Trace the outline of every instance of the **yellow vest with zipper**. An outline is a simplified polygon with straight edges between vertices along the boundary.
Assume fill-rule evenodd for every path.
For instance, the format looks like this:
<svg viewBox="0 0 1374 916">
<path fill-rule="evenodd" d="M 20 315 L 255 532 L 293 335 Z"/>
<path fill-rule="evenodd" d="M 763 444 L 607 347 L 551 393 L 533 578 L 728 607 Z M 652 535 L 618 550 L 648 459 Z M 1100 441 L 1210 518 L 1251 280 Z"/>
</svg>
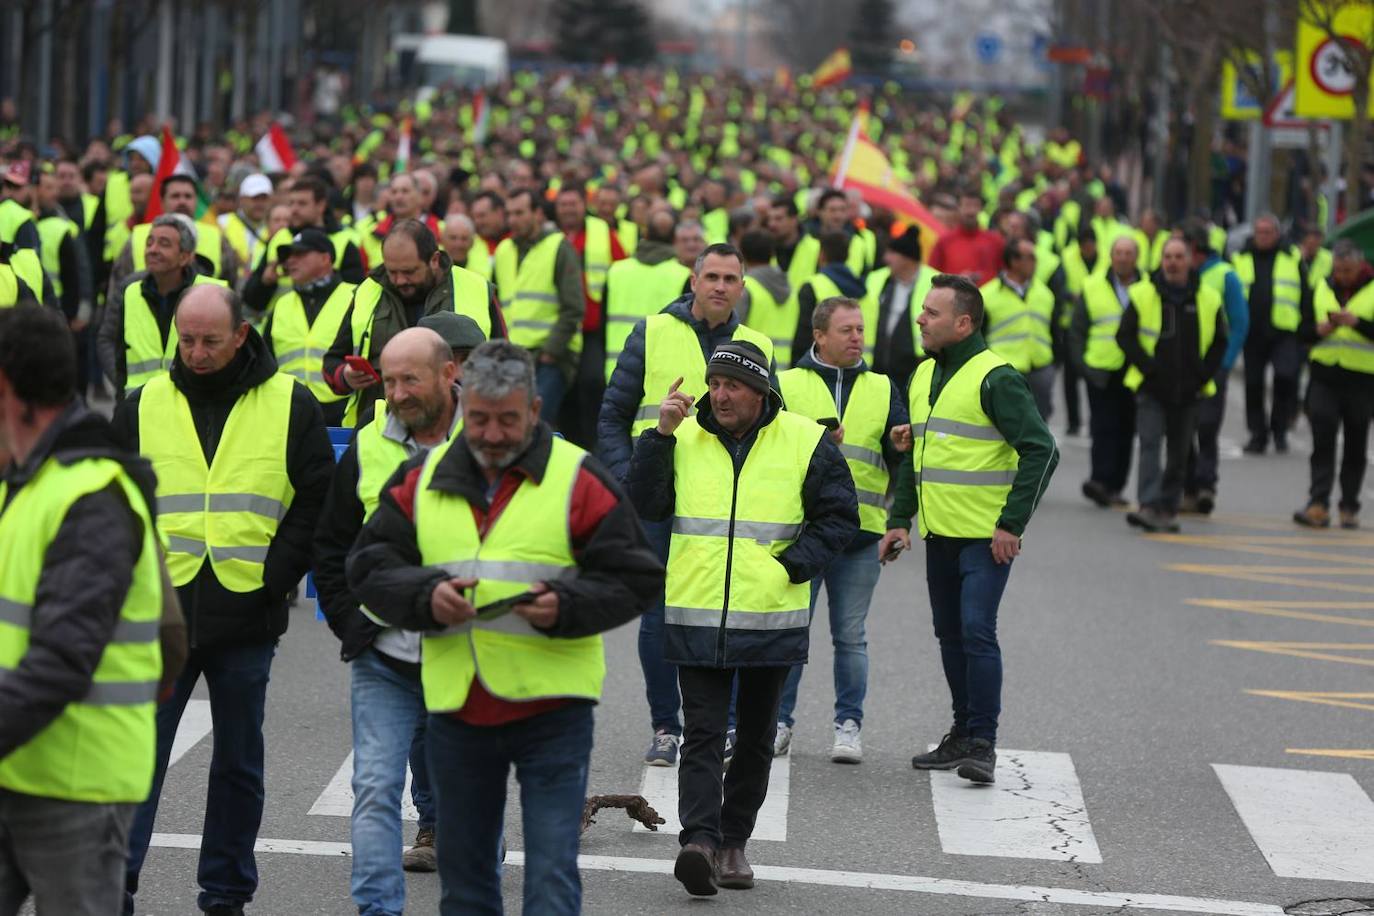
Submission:
<svg viewBox="0 0 1374 916">
<path fill-rule="evenodd" d="M 162 582 L 155 529 L 143 497 L 115 460 L 91 457 L 67 465 L 50 457 L 0 513 L 0 672 L 17 669 L 28 651 L 34 603 L 47 552 L 72 505 L 80 498 L 116 485 L 141 523 L 142 544 L 112 638 L 100 655 L 89 690 L 81 699 L 67 704 L 43 730 L 0 760 L 0 789 L 72 802 L 105 803 L 139 803 L 146 799 L 152 785 L 156 736 L 154 717 L 157 688 L 162 669 L 159 634 L 162 605 Z M 7 500 L 7 485 L 0 481 L 0 506 Z"/>
<path fill-rule="evenodd" d="M 1055 302 L 1053 293 L 1042 282 L 1031 280 L 1024 299 L 1004 283 L 1000 275 L 981 287 L 985 309 L 983 331 L 989 348 L 995 351 L 1021 372 L 1025 373 L 1053 364 L 1053 349 L 1051 329 Z"/>
<path fill-rule="evenodd" d="M 892 384 L 886 376 L 870 371 L 863 372 L 854 377 L 843 415 L 837 415 L 834 394 L 815 370 L 795 367 L 779 374 L 779 384 L 788 411 L 816 420 L 836 416 L 843 426 L 844 440 L 839 449 L 848 464 L 856 488 L 861 529 L 881 535 L 886 531 L 888 472 L 882 449 L 891 398 Z"/>
<path fill-rule="evenodd" d="M 1331 334 L 1317 342 L 1311 350 L 1311 361 L 1325 365 L 1340 367 L 1351 371 L 1374 374 L 1374 341 L 1361 334 L 1354 328 L 1337 326 Z M 1333 312 L 1340 310 L 1340 305 L 1329 283 L 1322 283 L 1314 295 L 1314 314 L 1317 325 L 1327 320 Z M 1362 319 L 1374 321 L 1374 283 L 1365 286 L 1350 299 L 1345 308 Z"/>
<path fill-rule="evenodd" d="M 1163 326 L 1162 301 L 1152 281 L 1147 278 L 1132 285 L 1129 291 L 1130 301 L 1138 316 L 1138 340 L 1146 355 L 1153 355 Z M 1222 305 L 1221 295 L 1208 285 L 1200 284 L 1198 288 L 1196 318 L 1198 325 L 1199 355 L 1204 358 L 1214 339 Z M 1133 391 L 1138 389 L 1145 378 L 1137 366 L 1132 365 L 1128 368 L 1124 381 L 1125 386 Z M 1209 397 L 1216 393 L 1216 383 L 1209 379 L 1199 396 Z"/>
<path fill-rule="evenodd" d="M 656 313 L 681 296 L 685 285 L 691 275 L 691 270 L 672 258 L 650 266 L 631 257 L 615 263 L 610 269 L 605 293 L 606 377 L 609 381 L 615 365 L 634 326 L 639 320 Z"/>
<path fill-rule="evenodd" d="M 470 599 L 476 607 L 526 592 L 536 581 L 549 582 L 575 575 L 577 566 L 570 539 L 568 522 L 572 492 L 586 452 L 556 437 L 541 481 L 524 480 L 482 539 L 469 504 L 463 497 L 430 488 L 436 466 L 451 447 L 465 447 L 455 439 L 430 451 L 416 489 L 414 516 L 417 543 L 423 565 L 443 568 L 453 576 L 479 579 Z M 567 639 L 551 638 L 511 611 L 490 621 L 475 620 L 423 637 L 421 677 L 427 710 L 445 713 L 463 708 L 474 677 L 494 696 L 515 702 L 558 697 L 599 700 L 606 671 L 601 636 Z"/>
<path fill-rule="evenodd" d="M 674 463 L 675 511 L 672 527 L 665 598 L 665 624 L 758 631 L 791 629 L 808 625 L 811 585 L 791 582 L 786 570 L 776 558 L 799 537 L 804 518 L 802 491 L 809 463 L 824 429 L 811 420 L 784 410 L 759 430 L 736 480 L 732 456 L 715 435 L 702 428 L 694 417 L 686 419 L 675 432 Z"/>
<path fill-rule="evenodd" d="M 660 404 L 675 380 L 680 377 L 684 380 L 678 390 L 698 400 L 707 393 L 706 360 L 694 327 L 671 314 L 659 313 L 645 319 L 644 375 L 641 402 L 631 429 L 632 436 L 636 437 L 644 430 L 657 425 Z M 732 340 L 749 340 L 762 350 L 765 363 L 772 360 L 774 351 L 771 341 L 761 333 L 739 324 L 732 336 Z"/>
<path fill-rule="evenodd" d="M 1271 326 L 1277 331 L 1296 332 L 1300 321 L 1300 302 L 1302 291 L 1302 284 L 1298 258 L 1289 251 L 1278 251 L 1275 255 L 1272 271 L 1272 302 L 1270 314 Z M 1250 297 L 1251 289 L 1255 281 L 1254 255 L 1246 250 L 1233 255 L 1232 265 L 1242 285 L 1247 301 Z"/>
<path fill-rule="evenodd" d="M 126 378 L 124 389 L 125 395 L 166 372 L 176 354 L 178 341 L 174 320 L 165 341 L 156 317 L 143 294 L 141 282 L 135 280 L 125 287 L 123 306 L 123 340 L 126 357 Z M 191 285 L 206 284 L 228 286 L 224 281 L 197 274 Z"/>
<path fill-rule="evenodd" d="M 506 311 L 509 335 L 512 342 L 531 350 L 541 350 L 559 319 L 559 292 L 555 278 L 558 253 L 564 238 L 562 233 L 554 232 L 535 243 L 520 261 L 515 240 L 508 238 L 499 243 L 494 256 L 493 274 L 502 308 Z M 575 335 L 571 349 L 575 352 L 580 351 L 580 338 Z"/>
<path fill-rule="evenodd" d="M 40 259 L 43 268 L 51 282 L 54 295 L 60 299 L 63 292 L 61 274 L 60 251 L 63 240 L 67 238 L 76 239 L 79 231 L 76 223 L 61 214 L 41 218 L 35 222 L 41 240 Z"/>
<path fill-rule="evenodd" d="M 612 252 L 609 225 L 599 217 L 589 215 L 585 218 L 586 236 L 583 263 L 587 293 L 594 302 L 602 303 L 606 283 L 607 273 L 612 263 Z"/>
<path fill-rule="evenodd" d="M 233 407 L 208 466 L 187 400 L 166 374 L 145 385 L 138 408 L 140 450 L 157 471 L 158 527 L 168 544 L 167 568 L 174 585 L 182 586 L 193 580 L 208 557 L 217 580 L 229 591 L 244 593 L 263 588 L 264 563 L 279 525 L 291 505 L 295 493 L 287 471 L 287 445 L 292 396 L 296 381 L 278 372 L 240 397 Z"/>
<path fill-rule="evenodd" d="M 322 405 L 345 399 L 348 395 L 336 393 L 324 380 L 323 359 L 336 338 L 346 316 L 356 288 L 353 284 L 340 282 L 327 299 L 313 323 L 308 323 L 305 309 L 299 294 L 293 289 L 277 302 L 272 312 L 271 345 L 280 372 L 300 380 Z"/>
<path fill-rule="evenodd" d="M 933 406 L 929 401 L 936 361 L 930 359 L 918 365 L 908 392 L 913 438 L 913 459 L 917 485 L 920 536 L 990 539 L 1009 495 L 1020 458 L 982 409 L 981 386 L 988 373 L 1009 362 L 989 349 L 970 358 L 944 383 Z"/>
</svg>

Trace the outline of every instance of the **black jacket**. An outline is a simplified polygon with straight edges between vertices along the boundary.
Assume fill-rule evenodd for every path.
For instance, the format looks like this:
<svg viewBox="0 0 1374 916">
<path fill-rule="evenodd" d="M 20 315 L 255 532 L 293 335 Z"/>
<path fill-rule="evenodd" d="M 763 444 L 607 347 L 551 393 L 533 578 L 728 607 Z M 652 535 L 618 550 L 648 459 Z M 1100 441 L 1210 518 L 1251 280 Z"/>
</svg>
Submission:
<svg viewBox="0 0 1374 916">
<path fill-rule="evenodd" d="M 804 282 L 797 291 L 797 297 L 799 309 L 798 324 L 794 337 L 790 360 L 795 363 L 810 349 L 814 341 L 812 333 L 812 314 L 817 304 L 816 294 L 809 282 Z M 850 269 L 846 264 L 827 264 L 818 271 L 834 282 L 842 295 L 860 301 L 866 296 L 866 286 Z"/>
<path fill-rule="evenodd" d="M 878 295 L 877 325 L 874 350 L 873 369 L 888 376 L 899 389 L 904 392 L 921 357 L 916 354 L 916 338 L 912 331 L 912 319 L 910 309 L 923 307 L 921 302 L 893 302 L 897 281 L 889 275 Z M 893 307 L 901 313 L 889 335 L 887 329 Z"/>
<path fill-rule="evenodd" d="M 574 638 L 602 633 L 634 619 L 660 597 L 665 569 L 649 545 L 632 507 L 616 482 L 592 456 L 585 456 L 573 496 L 572 518 L 557 523 L 571 525 L 577 575 L 548 584 L 559 596 L 559 615 L 553 626 L 544 631 L 551 637 Z M 426 456 L 418 455 L 403 464 L 383 488 L 377 509 L 360 531 L 347 563 L 347 584 L 368 609 L 395 626 L 416 631 L 442 630 L 431 615 L 430 598 L 435 586 L 450 575 L 440 568 L 422 565 L 413 518 L 414 492 Z M 486 480 L 460 433 L 435 469 L 429 487 L 461 497 L 485 513 L 489 508 Z M 539 482 L 543 477 L 552 447 L 553 431 L 541 421 L 529 447 L 505 473 Z M 584 485 L 598 492 L 600 507 L 579 498 Z M 587 512 L 598 516 L 591 525 L 583 523 Z M 404 502 L 398 502 L 397 491 L 405 492 Z"/>
<path fill-rule="evenodd" d="M 257 315 L 265 312 L 278 288 L 277 282 L 267 282 L 264 277 L 264 269 L 269 261 L 276 261 L 275 252 L 267 252 L 267 256 L 262 257 L 252 271 L 243 288 L 242 294 L 245 307 Z M 356 284 L 361 283 L 366 275 L 363 259 L 357 245 L 351 241 L 346 243 L 342 257 L 335 272 L 341 281 Z M 326 210 L 326 225 L 302 228 L 317 228 L 332 237 L 343 228 L 341 224 Z M 270 239 L 263 239 L 263 244 L 270 244 Z"/>
<path fill-rule="evenodd" d="M 628 478 L 634 446 L 631 430 L 644 393 L 645 363 L 645 320 L 635 324 L 626 342 L 607 386 L 601 406 L 597 427 L 597 456 L 622 483 Z M 741 323 L 733 312 L 726 322 L 713 328 L 692 315 L 693 294 L 688 292 L 665 307 L 661 312 L 671 314 L 692 326 L 700 343 L 704 359 L 708 361 L 717 346 L 730 340 Z M 773 388 L 777 386 L 775 360 L 770 363 Z"/>
<path fill-rule="evenodd" d="M 1133 305 L 1128 305 L 1122 316 L 1116 338 L 1129 364 L 1136 366 L 1144 376 L 1139 391 L 1148 394 L 1166 406 L 1180 406 L 1198 399 L 1208 382 L 1214 378 L 1221 366 L 1227 345 L 1227 329 L 1224 310 L 1217 311 L 1214 340 L 1205 355 L 1199 356 L 1200 329 L 1197 301 L 1200 280 L 1197 271 L 1190 272 L 1187 286 L 1175 287 L 1165 281 L 1160 270 L 1149 277 L 1161 297 L 1161 327 L 1153 355 L 1146 354 L 1139 341 L 1139 314 Z"/>
<path fill-rule="evenodd" d="M 177 589 L 187 621 L 190 645 L 196 647 L 262 643 L 279 637 L 288 628 L 287 596 L 310 568 L 313 535 L 335 463 L 317 400 L 298 382 L 292 396 L 287 440 L 286 471 L 296 494 L 274 537 L 265 562 L 263 589 L 246 593 L 229 591 L 218 580 L 209 561 L 204 563 L 193 580 Z M 178 353 L 169 372 L 175 385 L 187 399 L 206 461 L 212 461 L 233 407 L 244 393 L 268 380 L 276 371 L 276 363 L 258 333 L 250 328 L 247 340 L 228 367 L 209 377 L 197 377 L 183 367 Z M 118 440 L 131 451 L 138 451 L 140 387 L 118 406 L 113 420 Z"/>
<path fill-rule="evenodd" d="M 804 522 L 799 538 L 776 557 L 793 584 L 809 582 L 846 548 L 860 529 L 856 493 L 848 465 L 829 436 L 821 435 L 804 476 L 802 495 Z M 728 668 L 801 664 L 808 660 L 808 626 L 773 631 L 730 629 L 721 627 L 665 625 L 665 660 L 674 664 Z M 636 441 L 628 488 L 641 517 L 649 521 L 664 521 L 675 513 L 674 462 L 675 437 L 665 437 L 652 428 L 644 431 Z M 724 448 L 731 452 L 736 480 L 742 470 L 760 430 L 775 420 L 783 405 L 777 391 L 771 391 L 763 413 L 755 427 L 739 441 L 726 432 L 711 415 L 709 398 L 702 398 L 696 419 L 703 429 L 717 436 Z M 732 481 L 699 481 L 699 486 L 731 487 Z"/>
<path fill-rule="evenodd" d="M 15 669 L 0 676 L 0 760 L 30 740 L 62 713 L 66 705 L 85 697 L 104 649 L 113 635 L 141 553 L 144 528 L 120 487 L 114 485 L 74 501 L 46 552 L 38 584 L 28 647 Z M 155 479 L 150 465 L 138 456 L 119 449 L 108 422 L 79 405 L 70 406 L 47 431 L 23 465 L 11 465 L 2 475 L 8 490 L 2 513 L 48 459 L 67 464 L 92 456 L 118 460 L 143 496 L 151 516 L 155 509 Z"/>
</svg>

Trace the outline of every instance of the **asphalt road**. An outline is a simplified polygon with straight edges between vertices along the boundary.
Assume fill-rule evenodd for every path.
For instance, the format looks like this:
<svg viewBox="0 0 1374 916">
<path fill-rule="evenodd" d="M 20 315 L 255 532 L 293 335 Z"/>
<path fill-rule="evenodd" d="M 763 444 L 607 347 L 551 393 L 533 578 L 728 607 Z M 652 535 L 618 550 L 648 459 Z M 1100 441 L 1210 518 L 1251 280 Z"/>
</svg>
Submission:
<svg viewBox="0 0 1374 916">
<path fill-rule="evenodd" d="M 1006 671 L 998 789 L 981 790 L 910 769 L 909 757 L 940 737 L 948 724 L 948 699 L 931 630 L 920 547 L 883 573 L 869 618 L 870 680 L 863 733 L 865 761 L 857 767 L 829 763 L 831 693 L 829 640 L 823 615 L 818 614 L 787 778 L 789 794 L 760 823 L 778 840 L 755 839 L 748 851 L 761 876 L 757 888 L 692 903 L 669 874 L 677 846 L 672 834 L 636 832 L 618 811 L 604 811 L 582 840 L 586 913 L 736 913 L 1089 914 L 1142 911 L 1270 914 L 1312 898 L 1374 897 L 1374 764 L 1374 533 L 1306 532 L 1287 521 L 1306 495 L 1308 439 L 1299 431 L 1289 457 L 1239 458 L 1241 410 L 1232 401 L 1217 516 L 1185 520 L 1182 536 L 1141 537 L 1117 512 L 1095 509 L 1078 494 L 1087 466 L 1086 440 L 1061 440 L 1063 460 L 1015 565 L 1000 614 Z M 333 637 L 302 603 L 277 655 L 267 717 L 268 808 L 260 835 L 269 850 L 258 855 L 262 886 L 249 912 L 268 914 L 349 914 L 348 818 L 309 813 L 350 753 L 347 676 Z M 169 772 L 157 828 L 163 845 L 150 851 L 139 912 L 161 915 L 195 913 L 195 849 L 201 826 L 211 738 L 192 746 Z M 608 635 L 606 696 L 599 710 L 589 793 L 639 793 L 649 730 L 632 626 Z M 435 875 L 408 876 L 409 911 L 436 911 Z M 515 854 L 505 873 L 506 906 L 518 913 L 523 872 Z M 512 792 L 507 842 L 521 849 L 518 795 Z"/>
</svg>

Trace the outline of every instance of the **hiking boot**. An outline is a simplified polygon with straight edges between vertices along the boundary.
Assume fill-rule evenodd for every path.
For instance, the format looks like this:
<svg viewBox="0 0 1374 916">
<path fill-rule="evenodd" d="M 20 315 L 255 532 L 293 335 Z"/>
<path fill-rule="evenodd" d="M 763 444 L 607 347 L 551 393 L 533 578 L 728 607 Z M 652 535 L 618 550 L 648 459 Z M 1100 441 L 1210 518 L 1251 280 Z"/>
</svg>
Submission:
<svg viewBox="0 0 1374 916">
<path fill-rule="evenodd" d="M 1208 489 L 1200 489 L 1196 497 L 1196 507 L 1195 511 L 1199 514 L 1206 516 L 1211 514 L 1215 507 L 1216 496 L 1215 491 Z"/>
<path fill-rule="evenodd" d="M 792 727 L 778 721 L 773 744 L 773 757 L 780 757 L 787 756 L 790 751 L 790 747 L 792 739 Z"/>
<path fill-rule="evenodd" d="M 1173 513 L 1160 513 L 1160 517 L 1164 532 L 1170 533 L 1179 533 L 1181 528 L 1177 520 L 1177 515 Z"/>
<path fill-rule="evenodd" d="M 1359 528 L 1359 523 L 1358 510 L 1343 509 L 1339 509 L 1340 527 L 1346 530 L 1355 530 Z"/>
<path fill-rule="evenodd" d="M 437 859 L 434 840 L 434 830 L 430 828 L 423 828 L 418 831 L 414 845 L 403 853 L 402 860 L 403 870 L 413 872 L 437 872 Z"/>
<path fill-rule="evenodd" d="M 700 844 L 688 843 L 682 847 L 675 861 L 674 876 L 681 882 L 688 893 L 694 896 L 711 896 L 717 894 L 715 859 L 714 851 Z"/>
<path fill-rule="evenodd" d="M 1081 488 L 1083 495 L 1098 506 L 1104 508 L 1109 506 L 1111 502 L 1111 495 L 1104 485 L 1091 479 L 1084 482 Z"/>
<path fill-rule="evenodd" d="M 913 768 L 919 770 L 947 770 L 954 769 L 964 754 L 964 747 L 969 739 L 964 735 L 952 730 L 941 739 L 937 747 L 925 753 L 914 756 L 911 762 Z"/>
<path fill-rule="evenodd" d="M 970 738 L 964 747 L 964 754 L 957 762 L 957 776 L 978 784 L 992 784 L 995 780 L 996 754 L 993 743 L 985 739 Z"/>
<path fill-rule="evenodd" d="M 716 882 L 718 887 L 728 889 L 750 889 L 754 887 L 754 873 L 747 861 L 743 848 L 721 848 L 716 852 L 715 861 L 717 873 Z"/>
<path fill-rule="evenodd" d="M 1140 528 L 1149 533 L 1157 533 L 1167 531 L 1169 523 L 1166 516 L 1153 506 L 1148 506 L 1127 514 L 1126 518 L 1129 525 Z M 1177 527 L 1175 522 L 1175 531 Z"/>
<path fill-rule="evenodd" d="M 644 757 L 645 764 L 650 766 L 665 767 L 671 767 L 675 765 L 678 757 L 681 738 L 664 729 L 660 729 L 656 731 L 650 746 Z"/>
<path fill-rule="evenodd" d="M 860 735 L 861 725 L 853 719 L 847 719 L 842 723 L 836 723 L 834 741 L 830 757 L 832 762 L 857 764 L 862 762 L 862 745 Z"/>
<path fill-rule="evenodd" d="M 1294 513 L 1293 520 L 1300 526 L 1311 528 L 1327 528 L 1330 524 L 1330 515 L 1326 506 L 1311 502 L 1305 509 Z"/>
</svg>

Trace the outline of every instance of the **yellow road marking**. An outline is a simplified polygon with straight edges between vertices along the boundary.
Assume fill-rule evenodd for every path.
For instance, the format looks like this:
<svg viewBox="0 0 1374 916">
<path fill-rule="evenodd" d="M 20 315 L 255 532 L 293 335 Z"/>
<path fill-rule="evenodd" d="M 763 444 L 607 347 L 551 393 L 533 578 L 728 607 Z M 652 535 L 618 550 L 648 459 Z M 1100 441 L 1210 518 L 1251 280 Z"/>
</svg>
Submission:
<svg viewBox="0 0 1374 916">
<path fill-rule="evenodd" d="M 1374 587 L 1344 583 L 1328 582 L 1313 578 L 1306 579 L 1277 575 L 1268 575 L 1261 571 L 1268 567 L 1211 567 L 1203 565 L 1185 564 L 1167 564 L 1163 567 L 1168 570 L 1194 573 L 1238 580 L 1253 583 L 1288 585 L 1308 589 L 1317 589 L 1360 594 L 1374 594 Z"/>
<path fill-rule="evenodd" d="M 1296 549 L 1272 543 L 1255 543 L 1259 539 L 1243 538 L 1233 542 L 1224 539 L 1181 535 L 1166 535 L 1170 543 L 1230 552 L 1295 559 L 1364 564 L 1374 567 L 1374 556 L 1363 554 L 1338 553 Z M 1364 542 L 1342 542 L 1331 546 L 1362 548 L 1374 548 L 1374 541 Z M 1291 539 L 1273 539 L 1277 541 L 1297 541 L 1302 544 L 1310 544 L 1314 542 Z"/>
<path fill-rule="evenodd" d="M 1249 695 L 1268 697 L 1347 708 L 1369 710 L 1374 712 L 1374 692 L 1360 692 L 1354 693 L 1334 692 L 1281 691 L 1267 690 L 1245 690 Z"/>
<path fill-rule="evenodd" d="M 1361 750 L 1355 749 L 1346 750 L 1340 749 L 1311 749 L 1289 748 L 1285 752 L 1290 754 L 1311 755 L 1337 758 L 1367 760 L 1374 761 L 1374 749 L 1365 749 Z"/>
<path fill-rule="evenodd" d="M 1333 650 L 1348 652 L 1367 652 L 1374 653 L 1374 643 L 1302 643 L 1222 640 L 1212 640 L 1213 645 L 1302 658 L 1374 667 L 1374 656 L 1364 658 L 1351 655 L 1333 654 Z"/>
<path fill-rule="evenodd" d="M 1200 598 L 1196 599 L 1185 599 L 1185 603 L 1196 606 L 1236 611 L 1254 614 L 1325 623 L 1332 623 L 1374 628 L 1374 617 L 1347 616 L 1313 613 L 1312 610 L 1365 610 L 1374 611 L 1374 602 L 1366 601 L 1280 601 Z"/>
<path fill-rule="evenodd" d="M 1374 567 L 1310 566 L 1278 566 L 1272 565 L 1171 563 L 1163 567 L 1168 570 L 1211 575 L 1228 576 L 1254 573 L 1265 575 L 1303 575 L 1374 576 Z"/>
</svg>

